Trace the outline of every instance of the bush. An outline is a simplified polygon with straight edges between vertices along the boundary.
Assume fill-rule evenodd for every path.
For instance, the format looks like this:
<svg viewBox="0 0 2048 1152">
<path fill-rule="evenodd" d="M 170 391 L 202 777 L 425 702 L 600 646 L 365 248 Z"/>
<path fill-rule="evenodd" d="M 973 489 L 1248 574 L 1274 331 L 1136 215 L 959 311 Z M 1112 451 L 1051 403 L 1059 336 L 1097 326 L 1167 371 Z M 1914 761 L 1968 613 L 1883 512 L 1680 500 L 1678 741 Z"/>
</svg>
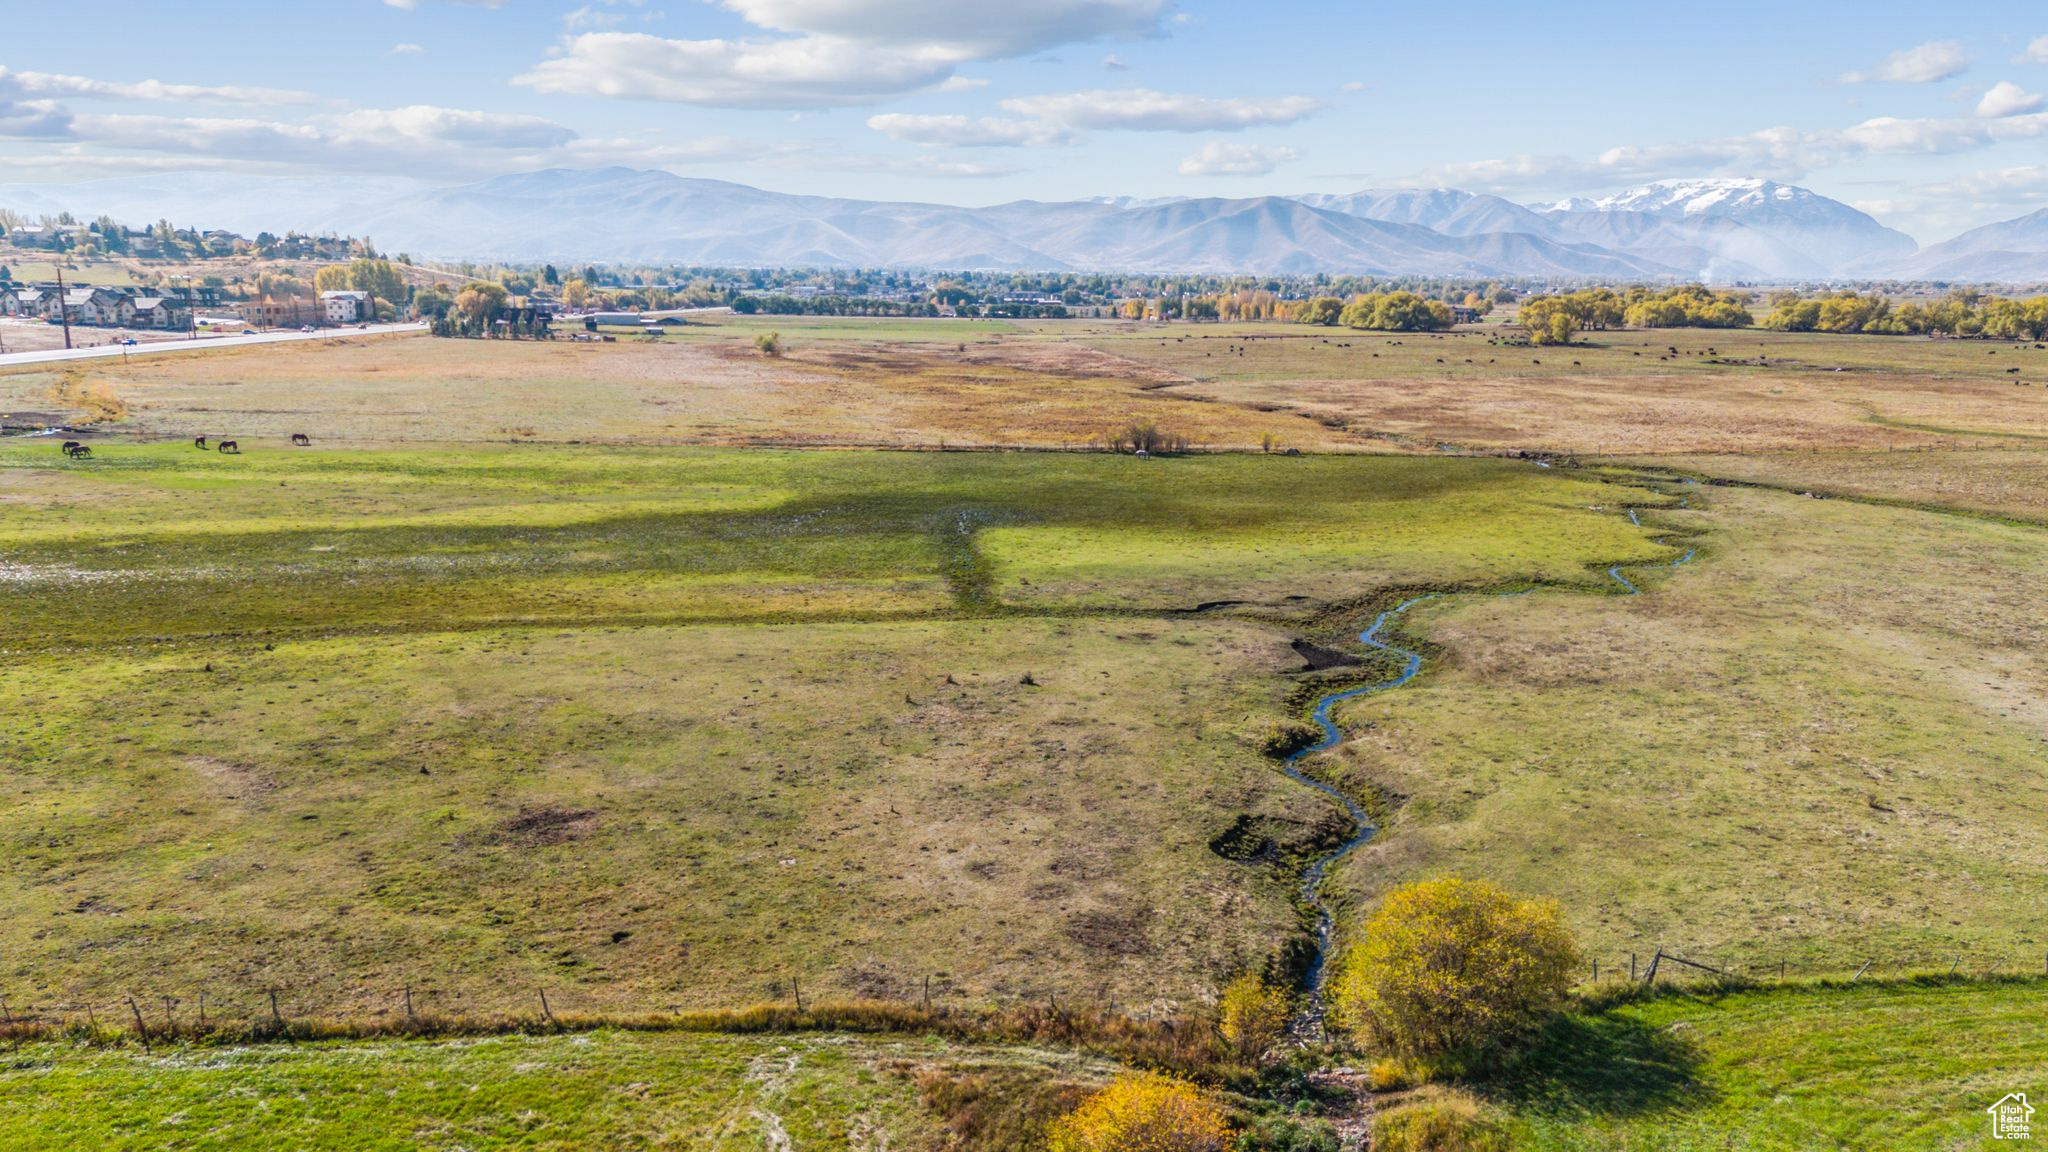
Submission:
<svg viewBox="0 0 2048 1152">
<path fill-rule="evenodd" d="M 1046 1146 L 1049 1152 L 1222 1152 L 1230 1132 L 1222 1112 L 1189 1083 L 1149 1072 L 1121 1078 L 1091 1097 L 1078 1109 L 1053 1125 Z"/>
<path fill-rule="evenodd" d="M 1365 1041 L 1422 1060 L 1461 1055 L 1477 1056 L 1534 1028 L 1561 1003 L 1579 963 L 1579 953 L 1554 901 L 1519 899 L 1487 883 L 1441 879 L 1408 885 L 1389 894 L 1361 930 L 1361 941 L 1349 951 L 1333 994 L 1338 1015 Z"/>
<path fill-rule="evenodd" d="M 1233 981 L 1224 991 L 1218 1004 L 1218 1031 L 1235 1058 L 1248 1063 L 1259 1063 L 1278 1043 L 1284 1034 L 1291 1014 L 1290 1000 L 1284 990 L 1274 986 L 1258 973 L 1248 973 Z"/>
<path fill-rule="evenodd" d="M 779 356 L 783 350 L 779 332 L 770 332 L 758 336 L 756 340 L 757 349 L 765 355 L 770 356 Z"/>
<path fill-rule="evenodd" d="M 1480 1103 L 1467 1094 L 1444 1092 L 1377 1113 L 1373 1122 L 1371 1147 L 1377 1152 L 1507 1152 L 1509 1145 L 1502 1131 L 1487 1117 Z"/>
<path fill-rule="evenodd" d="M 1260 739 L 1261 750 L 1268 756 L 1284 759 L 1314 745 L 1324 737 L 1323 732 L 1315 726 L 1299 721 L 1283 721 L 1275 724 L 1268 728 Z"/>
<path fill-rule="evenodd" d="M 1341 1152 L 1343 1145 L 1339 1134 L 1333 1125 L 1323 1120 L 1282 1115 L 1266 1117 L 1255 1120 L 1239 1134 L 1235 1142 L 1236 1152 Z"/>
</svg>

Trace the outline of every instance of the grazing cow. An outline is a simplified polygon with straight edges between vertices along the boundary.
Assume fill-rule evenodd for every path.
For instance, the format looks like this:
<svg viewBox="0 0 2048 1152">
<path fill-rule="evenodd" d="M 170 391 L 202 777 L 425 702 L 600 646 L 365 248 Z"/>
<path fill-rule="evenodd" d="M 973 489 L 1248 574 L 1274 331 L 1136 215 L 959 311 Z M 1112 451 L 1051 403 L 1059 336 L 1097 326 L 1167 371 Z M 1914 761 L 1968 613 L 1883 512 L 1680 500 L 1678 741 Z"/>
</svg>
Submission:
<svg viewBox="0 0 2048 1152">
<path fill-rule="evenodd" d="M 311 442 L 309 437 L 305 434 L 301 433 L 296 433 L 291 436 L 291 443 L 295 446 L 309 447 Z"/>
<path fill-rule="evenodd" d="M 206 435 L 200 435 L 194 438 L 194 448 L 205 451 L 208 447 L 208 439 Z"/>
<path fill-rule="evenodd" d="M 217 446 L 217 452 L 224 454 L 239 454 L 239 449 L 238 442 L 233 440 L 222 440 Z"/>
</svg>

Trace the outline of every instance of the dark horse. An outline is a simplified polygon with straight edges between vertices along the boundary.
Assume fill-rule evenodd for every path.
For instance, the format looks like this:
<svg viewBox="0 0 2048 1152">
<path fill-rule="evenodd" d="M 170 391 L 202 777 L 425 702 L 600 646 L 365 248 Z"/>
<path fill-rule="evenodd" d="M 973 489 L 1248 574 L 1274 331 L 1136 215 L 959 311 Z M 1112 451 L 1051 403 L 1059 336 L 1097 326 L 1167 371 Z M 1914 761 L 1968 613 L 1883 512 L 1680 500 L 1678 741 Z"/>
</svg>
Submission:
<svg viewBox="0 0 2048 1152">
<path fill-rule="evenodd" d="M 233 440 L 222 440 L 217 446 L 217 451 L 224 454 L 239 454 L 239 446 L 237 442 Z"/>
<path fill-rule="evenodd" d="M 201 450 L 207 449 L 208 445 L 208 439 L 206 435 L 200 435 L 194 438 L 194 447 Z"/>
<path fill-rule="evenodd" d="M 296 433 L 291 436 L 291 443 L 295 446 L 310 446 L 310 439 L 305 433 Z"/>
<path fill-rule="evenodd" d="M 74 440 L 66 440 L 61 447 L 62 451 L 68 454 L 74 449 L 82 446 L 81 442 Z"/>
<path fill-rule="evenodd" d="M 87 458 L 93 454 L 89 446 L 74 443 L 63 450 L 68 457 L 75 459 Z"/>
</svg>

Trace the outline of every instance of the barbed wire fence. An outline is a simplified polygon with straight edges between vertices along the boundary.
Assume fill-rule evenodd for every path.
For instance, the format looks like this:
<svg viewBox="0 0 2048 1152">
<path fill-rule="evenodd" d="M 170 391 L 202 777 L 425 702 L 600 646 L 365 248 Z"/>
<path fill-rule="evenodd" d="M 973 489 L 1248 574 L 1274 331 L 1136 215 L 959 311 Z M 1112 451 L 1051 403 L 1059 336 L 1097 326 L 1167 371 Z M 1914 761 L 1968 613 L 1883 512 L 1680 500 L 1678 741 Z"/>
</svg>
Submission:
<svg viewBox="0 0 2048 1152">
<path fill-rule="evenodd" d="M 752 1003 L 691 1006 L 669 998 L 650 1001 L 591 988 L 534 984 L 515 997 L 442 987 L 426 982 L 354 990 L 269 984 L 227 992 L 218 989 L 41 998 L 0 992 L 0 1032 L 18 1045 L 26 1039 L 63 1037 L 137 1042 L 147 1049 L 157 1042 L 228 1036 L 249 1041 L 401 1035 L 444 1036 L 564 1032 L 616 1028 L 642 1031 L 1023 1030 L 1036 1034 L 1114 1031 L 1119 1025 L 1181 1045 L 1204 1026 L 1203 1006 L 1164 1000 L 1118 1002 L 1104 987 L 1091 998 L 1063 1000 L 1060 991 L 1004 1001 L 975 997 L 929 975 L 912 981 L 905 996 L 867 996 L 843 987 L 837 999 L 817 996 L 795 972 L 768 986 L 776 998 Z M 2048 980 L 2048 952 L 2037 963 L 2011 954 L 1989 956 L 1960 953 L 1918 961 L 1894 956 L 1844 964 L 1796 964 L 1785 959 L 1727 962 L 1660 947 L 1589 961 L 1580 991 L 1595 994 L 1628 989 L 1679 991 L 1709 985 L 1768 988 L 1910 981 L 1969 982 Z"/>
</svg>

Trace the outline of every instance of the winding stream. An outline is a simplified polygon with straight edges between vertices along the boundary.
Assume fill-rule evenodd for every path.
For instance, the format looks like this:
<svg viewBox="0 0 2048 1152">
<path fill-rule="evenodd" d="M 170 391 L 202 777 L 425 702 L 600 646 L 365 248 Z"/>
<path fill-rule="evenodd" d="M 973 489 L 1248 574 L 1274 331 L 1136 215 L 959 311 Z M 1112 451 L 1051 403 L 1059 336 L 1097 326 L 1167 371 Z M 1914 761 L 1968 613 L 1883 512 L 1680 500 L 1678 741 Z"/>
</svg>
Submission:
<svg viewBox="0 0 2048 1152">
<path fill-rule="evenodd" d="M 1303 772 L 1300 765 L 1309 757 L 1331 750 L 1341 743 L 1345 736 L 1330 714 L 1341 703 L 1397 689 L 1413 681 L 1422 671 L 1423 655 L 1381 638 L 1382 631 L 1416 605 L 1444 597 L 1444 593 L 1431 593 L 1410 598 L 1379 614 L 1357 639 L 1365 647 L 1399 657 L 1404 662 L 1398 676 L 1384 681 L 1333 692 L 1318 698 L 1309 717 L 1321 733 L 1321 740 L 1290 755 L 1282 765 L 1285 775 L 1332 798 L 1346 810 L 1356 830 L 1345 842 L 1313 861 L 1305 871 L 1300 894 L 1316 915 L 1315 947 L 1303 984 L 1308 996 L 1307 1020 L 1319 1025 L 1334 931 L 1334 913 L 1320 891 L 1332 867 L 1375 836 L 1378 830 L 1362 806 L 1338 789 Z M 1607 575 L 1622 587 L 1623 595 L 1640 595 L 1640 589 L 1623 574 L 1626 570 L 1675 569 L 1695 559 L 1698 549 L 1692 549 L 1670 562 L 1650 564 L 1618 564 L 1607 568 Z M 1629 507 L 1626 514 L 1633 525 L 1642 526 L 1637 510 Z M 1535 589 L 1523 589 L 1494 595 L 1519 597 Z M 1689 502 L 1681 498 L 1678 508 L 1688 507 Z"/>
</svg>

